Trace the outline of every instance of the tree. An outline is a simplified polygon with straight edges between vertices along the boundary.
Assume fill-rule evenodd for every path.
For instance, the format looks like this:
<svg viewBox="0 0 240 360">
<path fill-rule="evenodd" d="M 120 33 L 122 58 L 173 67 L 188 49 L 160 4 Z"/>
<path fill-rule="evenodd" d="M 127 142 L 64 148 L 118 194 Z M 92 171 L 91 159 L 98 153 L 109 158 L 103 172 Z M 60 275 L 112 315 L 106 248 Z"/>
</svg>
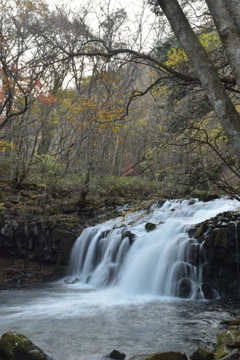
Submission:
<svg viewBox="0 0 240 360">
<path fill-rule="evenodd" d="M 218 73 L 207 53 L 189 23 L 177 0 L 158 0 L 158 3 L 170 23 L 175 35 L 179 41 L 188 57 L 208 97 L 213 109 L 216 113 L 225 133 L 233 147 L 234 151 L 240 160 L 240 116 L 223 85 Z M 229 10 L 233 4 L 233 0 L 205 0 L 215 23 L 224 47 L 227 53 L 229 63 L 234 74 L 236 83 L 240 86 L 240 68 L 239 64 L 240 44 L 240 31 L 234 17 L 232 17 Z M 236 11 L 240 12 L 240 3 L 236 4 Z"/>
</svg>

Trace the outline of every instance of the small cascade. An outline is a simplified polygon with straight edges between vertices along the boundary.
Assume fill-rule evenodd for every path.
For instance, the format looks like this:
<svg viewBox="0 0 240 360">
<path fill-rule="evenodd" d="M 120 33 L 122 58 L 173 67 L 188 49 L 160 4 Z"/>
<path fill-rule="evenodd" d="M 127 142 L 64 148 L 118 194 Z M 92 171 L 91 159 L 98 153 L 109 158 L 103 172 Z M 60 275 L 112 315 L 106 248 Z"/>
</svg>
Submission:
<svg viewBox="0 0 240 360">
<path fill-rule="evenodd" d="M 115 219 L 96 226 L 85 229 L 76 241 L 72 250 L 69 272 L 69 277 L 65 279 L 65 283 L 77 283 L 88 284 L 96 288 L 101 288 L 107 286 L 118 286 L 125 294 L 138 295 L 146 294 L 169 297 L 177 297 L 193 299 L 204 298 L 201 290 L 202 276 L 201 267 L 205 260 L 202 248 L 194 237 L 189 237 L 188 231 L 189 227 L 214 216 L 219 213 L 233 209 L 236 203 L 225 198 L 212 201 L 208 203 L 200 202 L 196 199 L 188 200 L 178 200 L 166 201 L 161 207 L 157 204 L 147 211 L 139 211 L 122 218 Z M 154 230 L 148 232 L 149 228 Z M 152 229 L 149 225 L 153 224 Z"/>
</svg>

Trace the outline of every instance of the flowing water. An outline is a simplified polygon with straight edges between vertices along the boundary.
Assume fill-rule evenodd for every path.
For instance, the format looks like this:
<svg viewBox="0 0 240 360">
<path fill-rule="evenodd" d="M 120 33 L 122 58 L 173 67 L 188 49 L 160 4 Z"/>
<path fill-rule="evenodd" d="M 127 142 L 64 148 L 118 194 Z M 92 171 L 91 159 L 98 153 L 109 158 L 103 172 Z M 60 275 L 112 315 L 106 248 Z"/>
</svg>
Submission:
<svg viewBox="0 0 240 360">
<path fill-rule="evenodd" d="M 97 288 L 116 285 L 126 294 L 139 295 L 150 294 L 171 297 L 182 297 L 192 299 L 204 299 L 201 288 L 202 280 L 202 265 L 205 261 L 204 251 L 197 241 L 188 234 L 192 225 L 199 223 L 214 216 L 218 213 L 236 208 L 238 202 L 223 198 L 208 203 L 204 203 L 197 200 L 167 201 L 161 207 L 156 205 L 148 211 L 137 212 L 121 219 L 116 219 L 94 227 L 86 229 L 77 240 L 72 251 L 69 274 L 72 275 L 66 281 L 70 283 L 75 282 L 86 283 Z M 156 227 L 153 231 L 147 232 L 148 225 Z"/>
<path fill-rule="evenodd" d="M 197 268 L 205 259 L 194 239 L 189 238 L 187 230 L 192 225 L 212 217 L 218 213 L 230 210 L 237 210 L 237 204 L 234 200 L 221 199 L 206 203 L 181 201 L 168 201 L 161 207 L 155 207 L 147 212 L 139 212 L 87 229 L 76 242 L 73 250 L 68 279 L 64 279 L 54 284 L 45 285 L 36 289 L 0 291 L 0 333 L 12 330 L 26 335 L 45 351 L 53 355 L 54 359 L 98 359 L 115 349 L 122 351 L 129 357 L 138 354 L 172 350 L 185 352 L 189 356 L 199 345 L 213 346 L 217 332 L 223 330 L 219 320 L 239 315 L 239 308 L 218 300 L 208 302 L 201 299 L 199 290 L 201 279 L 201 272 Z M 183 279 L 188 280 L 191 286 L 187 288 L 187 299 L 179 299 L 179 291 Z M 144 226 L 148 222 L 156 224 L 156 230 L 147 233 Z M 188 251 L 187 243 L 192 248 L 199 251 Z"/>
</svg>

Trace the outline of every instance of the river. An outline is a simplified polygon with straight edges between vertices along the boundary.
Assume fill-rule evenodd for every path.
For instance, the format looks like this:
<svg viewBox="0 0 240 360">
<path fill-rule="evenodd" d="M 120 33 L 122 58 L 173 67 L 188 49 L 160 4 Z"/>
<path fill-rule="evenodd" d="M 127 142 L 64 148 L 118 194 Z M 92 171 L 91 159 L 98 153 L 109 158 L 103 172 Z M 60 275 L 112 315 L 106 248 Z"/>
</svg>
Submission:
<svg viewBox="0 0 240 360">
<path fill-rule="evenodd" d="M 225 198 L 208 203 L 201 203 L 197 201 L 169 201 L 160 207 L 154 207 L 149 211 L 126 215 L 121 219 L 113 220 L 86 230 L 77 240 L 73 249 L 69 273 L 71 281 L 62 279 L 56 283 L 42 285 L 37 288 L 0 291 L 0 334 L 12 330 L 25 335 L 56 360 L 97 360 L 114 349 L 124 352 L 128 358 L 133 355 L 173 350 L 184 352 L 189 356 L 198 346 L 203 345 L 213 349 L 217 333 L 225 327 L 219 323 L 223 319 L 228 319 L 239 315 L 239 307 L 218 299 L 207 301 L 200 296 L 199 289 L 201 285 L 201 273 L 195 264 L 188 259 L 187 243 L 199 247 L 194 239 L 189 238 L 187 229 L 191 226 L 224 211 L 238 209 L 238 202 Z M 177 297 L 181 280 L 179 273 L 185 280 L 188 276 L 192 287 L 187 294 L 188 300 Z M 145 225 L 149 220 L 156 225 L 156 230 L 147 233 Z M 128 230 L 134 235 L 134 241 L 130 245 L 130 238 L 125 236 Z"/>
</svg>

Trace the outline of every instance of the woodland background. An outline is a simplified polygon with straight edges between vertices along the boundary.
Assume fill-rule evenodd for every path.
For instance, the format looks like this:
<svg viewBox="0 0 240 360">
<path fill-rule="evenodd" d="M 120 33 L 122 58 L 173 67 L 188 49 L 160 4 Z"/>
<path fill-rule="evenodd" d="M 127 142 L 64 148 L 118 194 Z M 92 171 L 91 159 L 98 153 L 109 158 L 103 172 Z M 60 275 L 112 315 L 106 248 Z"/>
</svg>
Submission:
<svg viewBox="0 0 240 360">
<path fill-rule="evenodd" d="M 116 198 L 128 200 L 152 197 L 157 193 L 158 197 L 182 197 L 197 188 L 212 192 L 229 194 L 239 200 L 240 192 L 240 181 L 239 160 L 233 145 L 220 124 L 218 115 L 213 110 L 208 94 L 197 76 L 196 71 L 172 30 L 157 3 L 144 1 L 131 10 L 112 5 L 110 0 L 99 3 L 90 0 L 82 5 L 50 5 L 44 0 L 25 0 L 9 1 L 1 0 L 0 27 L 0 169 L 1 179 L 0 208 L 3 212 L 9 205 L 9 199 L 6 195 L 6 188 L 16 189 L 15 205 L 24 211 L 20 192 L 35 183 L 37 190 L 30 195 L 29 206 L 37 204 L 47 209 L 54 196 L 60 207 L 71 202 L 81 207 L 102 197 L 105 202 L 117 203 Z M 238 114 L 240 109 L 239 92 L 234 71 L 213 14 L 207 7 L 206 1 L 180 1 L 180 3 L 198 39 L 208 54 Z M 238 37 L 240 42 L 240 27 Z"/>
</svg>

